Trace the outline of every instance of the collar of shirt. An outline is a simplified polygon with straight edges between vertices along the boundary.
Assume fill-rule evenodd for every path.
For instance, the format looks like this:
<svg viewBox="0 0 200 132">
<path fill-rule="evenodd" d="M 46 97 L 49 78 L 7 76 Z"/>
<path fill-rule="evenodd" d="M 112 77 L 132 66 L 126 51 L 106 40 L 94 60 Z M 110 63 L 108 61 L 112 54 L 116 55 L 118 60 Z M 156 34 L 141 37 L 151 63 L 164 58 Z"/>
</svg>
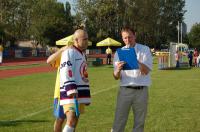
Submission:
<svg viewBox="0 0 200 132">
<path fill-rule="evenodd" d="M 126 48 L 131 48 L 131 47 L 135 48 L 137 44 L 136 42 L 134 46 L 131 46 L 130 44 L 123 46 Z"/>
</svg>

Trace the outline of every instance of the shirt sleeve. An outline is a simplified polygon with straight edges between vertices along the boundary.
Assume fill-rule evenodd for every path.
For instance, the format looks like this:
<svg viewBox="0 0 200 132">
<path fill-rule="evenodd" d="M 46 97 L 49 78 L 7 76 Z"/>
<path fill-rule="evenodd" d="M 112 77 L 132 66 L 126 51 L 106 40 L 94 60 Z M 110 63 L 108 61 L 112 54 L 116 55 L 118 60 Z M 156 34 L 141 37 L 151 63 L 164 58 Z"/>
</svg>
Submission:
<svg viewBox="0 0 200 132">
<path fill-rule="evenodd" d="M 150 48 L 146 46 L 145 46 L 144 50 L 144 54 L 142 63 L 146 65 L 151 71 L 152 69 L 152 55 L 150 51 Z"/>
<path fill-rule="evenodd" d="M 114 72 L 116 69 L 117 62 L 119 62 L 119 59 L 117 51 L 116 51 L 114 55 L 113 62 Z"/>
<path fill-rule="evenodd" d="M 65 50 L 62 54 L 60 68 L 60 79 L 62 82 L 62 86 L 60 87 L 64 88 L 67 94 L 67 96 L 68 96 L 74 93 L 77 93 L 77 86 L 75 80 L 75 60 L 74 53 L 72 49 L 67 49 L 69 50 Z"/>
</svg>

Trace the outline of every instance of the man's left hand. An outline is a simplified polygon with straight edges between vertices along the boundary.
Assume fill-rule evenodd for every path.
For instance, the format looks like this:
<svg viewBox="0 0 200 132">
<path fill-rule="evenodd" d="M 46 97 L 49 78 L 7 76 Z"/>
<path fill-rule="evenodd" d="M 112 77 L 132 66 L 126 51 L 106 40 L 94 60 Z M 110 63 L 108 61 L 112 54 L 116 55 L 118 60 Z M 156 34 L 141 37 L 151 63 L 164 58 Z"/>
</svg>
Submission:
<svg viewBox="0 0 200 132">
<path fill-rule="evenodd" d="M 140 62 L 139 63 L 139 68 L 141 72 L 142 75 L 147 75 L 149 73 L 150 69 L 144 64 Z"/>
</svg>

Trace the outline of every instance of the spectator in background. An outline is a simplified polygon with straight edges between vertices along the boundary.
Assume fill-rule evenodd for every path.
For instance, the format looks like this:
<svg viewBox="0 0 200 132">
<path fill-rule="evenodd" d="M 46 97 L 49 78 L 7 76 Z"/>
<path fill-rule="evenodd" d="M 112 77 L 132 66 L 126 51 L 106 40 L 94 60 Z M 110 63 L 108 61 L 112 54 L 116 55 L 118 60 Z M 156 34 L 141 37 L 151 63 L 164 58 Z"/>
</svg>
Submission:
<svg viewBox="0 0 200 132">
<path fill-rule="evenodd" d="M 197 67 L 200 67 L 200 52 L 199 55 L 197 58 Z"/>
<path fill-rule="evenodd" d="M 190 53 L 188 55 L 189 62 L 189 66 L 192 67 L 193 56 L 193 52 L 191 50 Z"/>
<path fill-rule="evenodd" d="M 194 55 L 193 53 L 194 59 L 194 64 L 196 68 L 197 66 L 197 62 L 198 52 L 196 48 L 194 50 Z"/>
<path fill-rule="evenodd" d="M 176 64 L 176 68 L 179 68 L 180 66 L 180 61 L 179 63 L 180 57 L 179 51 L 176 51 L 175 56 Z"/>
<path fill-rule="evenodd" d="M 4 45 L 0 44 L 0 64 L 2 64 L 3 58 L 3 46 Z"/>
<path fill-rule="evenodd" d="M 111 64 L 112 52 L 111 48 L 109 46 L 106 50 L 107 58 L 107 64 L 111 65 L 109 64 Z"/>
</svg>

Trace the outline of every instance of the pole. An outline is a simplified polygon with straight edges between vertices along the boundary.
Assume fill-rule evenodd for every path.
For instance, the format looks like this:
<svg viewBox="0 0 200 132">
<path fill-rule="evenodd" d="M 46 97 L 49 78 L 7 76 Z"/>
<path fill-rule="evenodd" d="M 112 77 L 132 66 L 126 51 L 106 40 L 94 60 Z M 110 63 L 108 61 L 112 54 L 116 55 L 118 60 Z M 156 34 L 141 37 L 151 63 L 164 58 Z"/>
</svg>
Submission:
<svg viewBox="0 0 200 132">
<path fill-rule="evenodd" d="M 181 24 L 181 44 L 182 42 L 182 27 L 183 29 L 182 25 L 182 21 Z"/>
<path fill-rule="evenodd" d="M 179 20 L 178 23 L 178 45 L 179 43 L 179 26 L 180 28 L 179 24 Z"/>
</svg>

